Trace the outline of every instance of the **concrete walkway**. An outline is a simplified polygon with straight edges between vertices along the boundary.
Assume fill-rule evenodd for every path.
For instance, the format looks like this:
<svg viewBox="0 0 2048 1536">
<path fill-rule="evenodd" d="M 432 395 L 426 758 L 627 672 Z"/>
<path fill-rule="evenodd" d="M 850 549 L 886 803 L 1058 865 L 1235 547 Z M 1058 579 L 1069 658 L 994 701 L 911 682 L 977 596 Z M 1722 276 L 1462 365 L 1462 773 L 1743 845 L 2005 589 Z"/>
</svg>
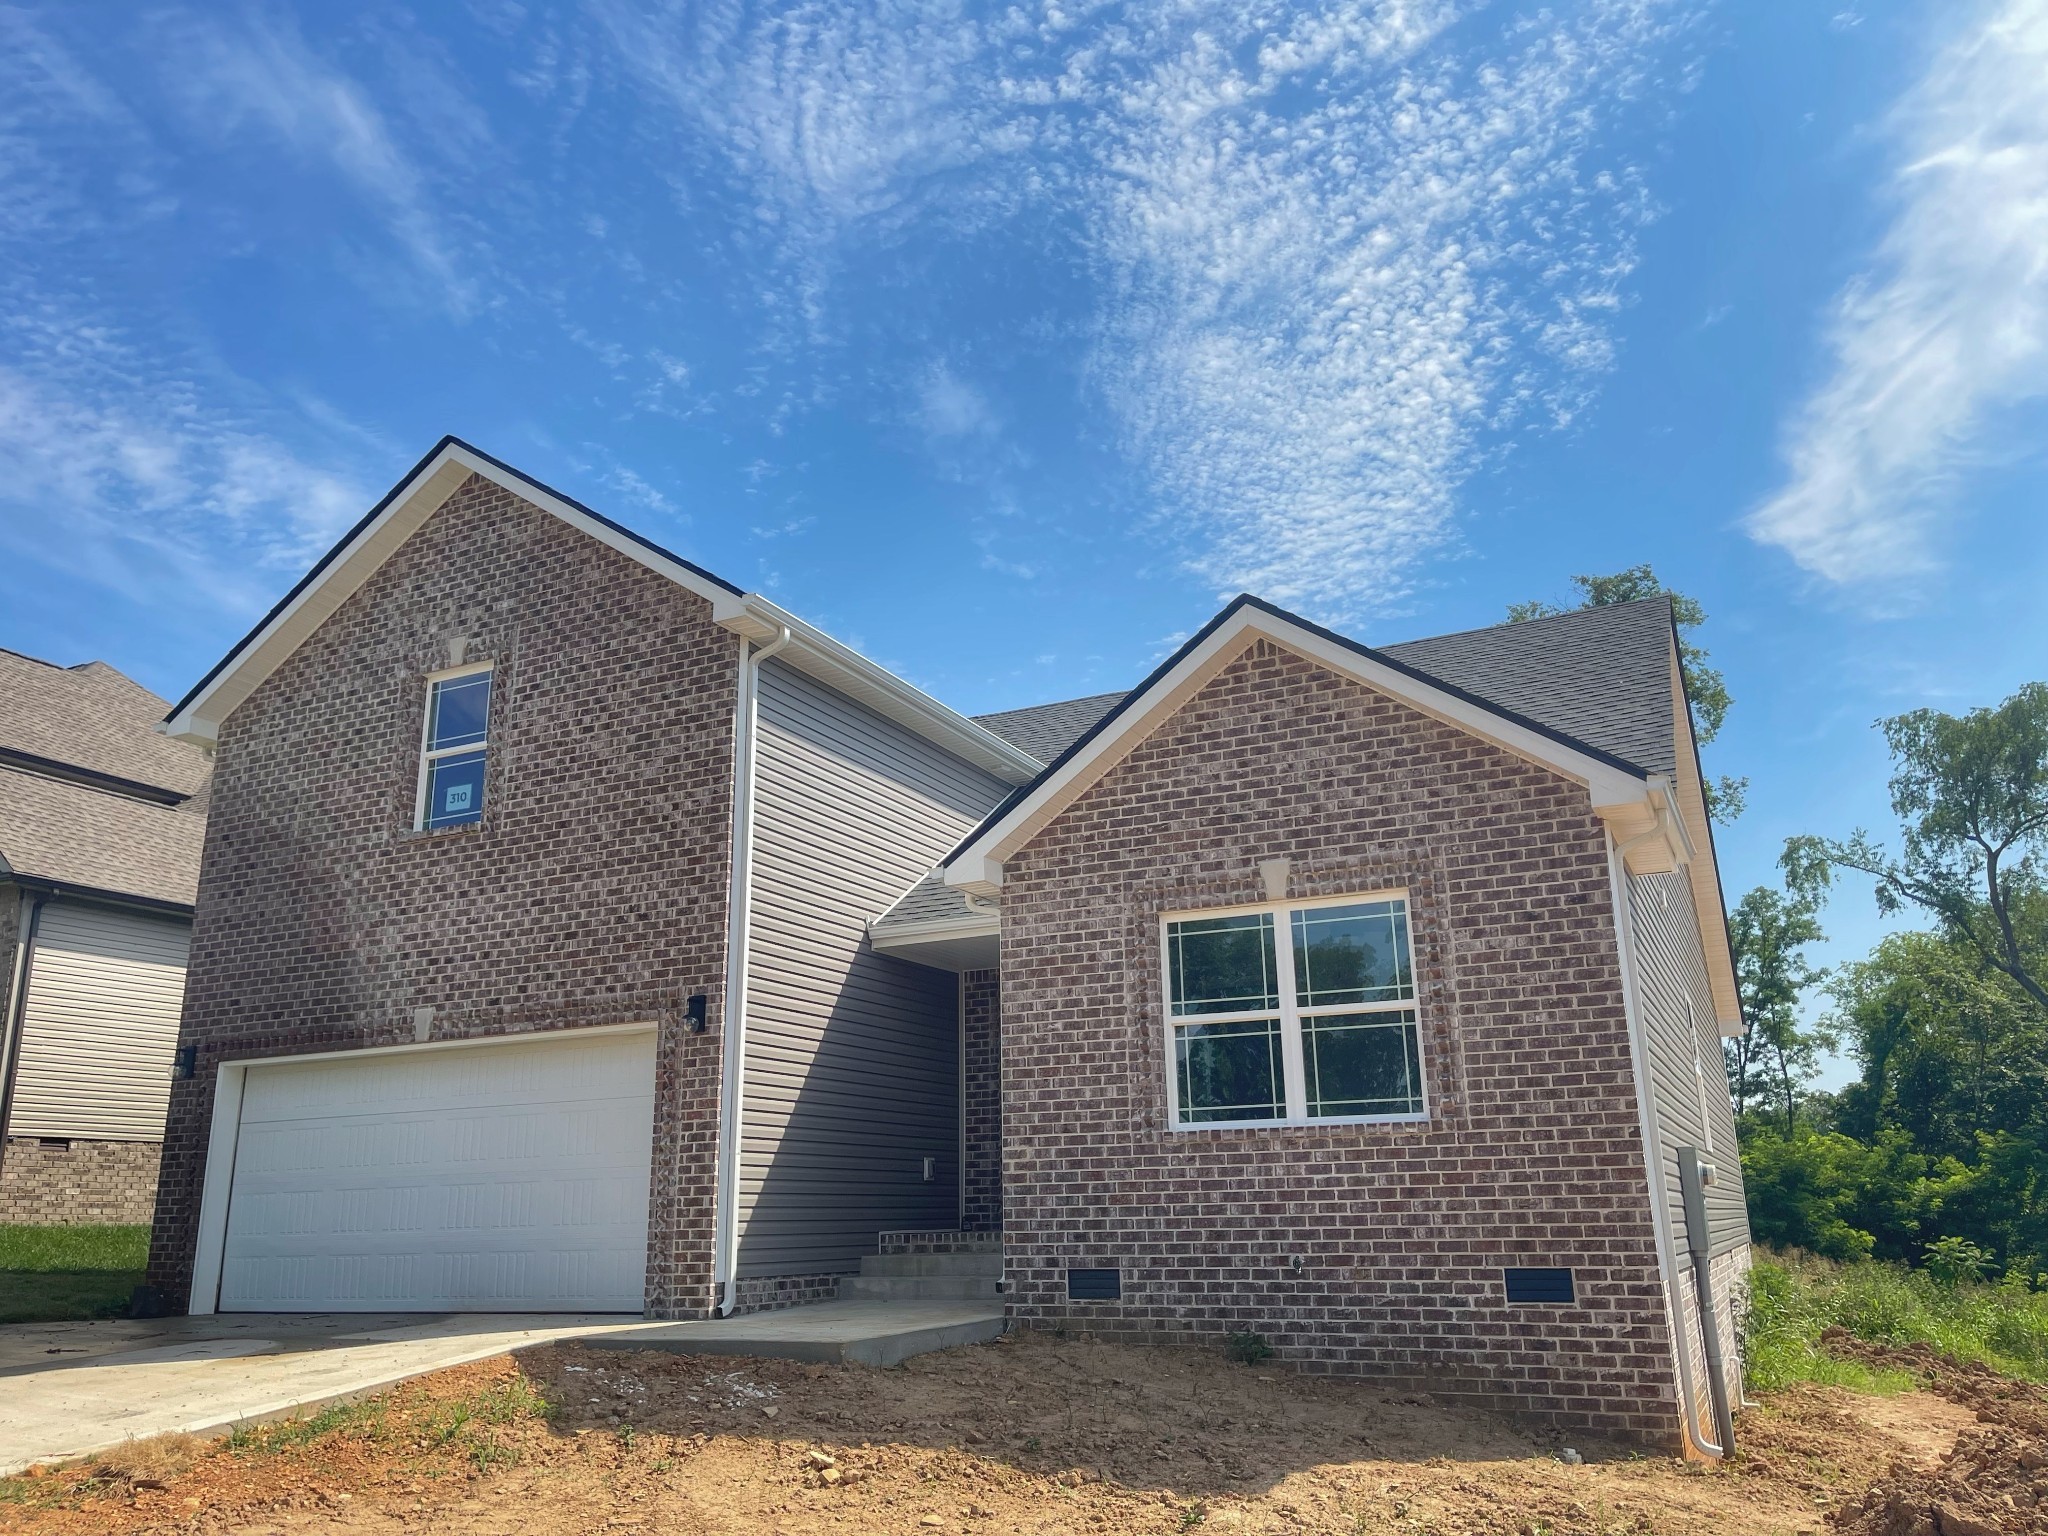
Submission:
<svg viewBox="0 0 2048 1536">
<path fill-rule="evenodd" d="M 80 1457 L 127 1440 L 172 1432 L 208 1434 L 382 1389 L 419 1375 L 537 1344 L 595 1334 L 624 1335 L 668 1326 L 615 1315 L 321 1315 L 170 1318 L 163 1321 L 28 1325 L 0 1328 L 0 1476 L 31 1465 Z"/>
<path fill-rule="evenodd" d="M 732 1355 L 889 1367 L 918 1354 L 994 1340 L 1006 1327 L 1002 1302 L 982 1300 L 856 1300 L 827 1302 L 706 1321 L 659 1324 L 613 1334 L 592 1334 L 581 1339 L 586 1346 L 628 1349 L 658 1349 L 683 1354 Z"/>
<path fill-rule="evenodd" d="M 1005 1327 L 1000 1301 L 858 1301 L 824 1303 L 711 1321 L 673 1323 L 618 1316 L 355 1314 L 254 1315 L 0 1326 L 0 1477 L 39 1463 L 72 1460 L 136 1438 L 174 1432 L 209 1434 L 371 1393 L 426 1373 L 565 1338 L 608 1348 L 655 1348 L 685 1354 L 744 1355 L 889 1366 L 918 1353 L 994 1339 Z"/>
</svg>

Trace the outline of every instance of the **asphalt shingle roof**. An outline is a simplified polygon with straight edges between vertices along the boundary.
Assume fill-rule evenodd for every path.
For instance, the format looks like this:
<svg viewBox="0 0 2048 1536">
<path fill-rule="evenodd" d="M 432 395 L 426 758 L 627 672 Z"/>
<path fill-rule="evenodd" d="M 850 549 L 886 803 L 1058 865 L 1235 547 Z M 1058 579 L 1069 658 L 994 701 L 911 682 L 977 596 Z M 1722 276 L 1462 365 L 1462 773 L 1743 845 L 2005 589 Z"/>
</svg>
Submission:
<svg viewBox="0 0 2048 1536">
<path fill-rule="evenodd" d="M 1127 695 L 1122 691 L 974 717 L 976 723 L 1044 763 L 1050 763 L 1097 723 Z"/>
<path fill-rule="evenodd" d="M 1387 656 L 1572 738 L 1653 772 L 1676 771 L 1677 746 L 1670 692 L 1671 611 L 1668 598 L 1657 598 L 1573 611 L 1549 617 L 1378 647 Z"/>
<path fill-rule="evenodd" d="M 206 753 L 187 743 L 170 740 L 153 730 L 166 702 L 101 661 L 67 668 L 0 650 L 0 879 L 10 872 L 47 881 L 186 905 L 195 901 L 211 763 Z M 179 799 L 176 803 L 64 777 L 61 768 L 43 769 L 10 753 L 143 785 Z"/>
<path fill-rule="evenodd" d="M 172 740 L 153 729 L 169 707 L 165 701 L 102 661 L 66 668 L 0 649 L 0 747 L 191 796 L 205 785 L 212 767 L 205 753 L 188 743 Z"/>
<path fill-rule="evenodd" d="M 1668 598 L 1658 597 L 1377 647 L 1378 652 L 1411 669 L 1646 770 L 1675 773 L 1678 747 L 1670 693 L 1671 610 Z M 1127 695 L 1113 693 L 976 717 L 983 726 L 1048 764 L 1080 738 Z M 963 899 L 934 873 L 918 883 L 877 922 L 887 926 L 971 915 Z"/>
</svg>

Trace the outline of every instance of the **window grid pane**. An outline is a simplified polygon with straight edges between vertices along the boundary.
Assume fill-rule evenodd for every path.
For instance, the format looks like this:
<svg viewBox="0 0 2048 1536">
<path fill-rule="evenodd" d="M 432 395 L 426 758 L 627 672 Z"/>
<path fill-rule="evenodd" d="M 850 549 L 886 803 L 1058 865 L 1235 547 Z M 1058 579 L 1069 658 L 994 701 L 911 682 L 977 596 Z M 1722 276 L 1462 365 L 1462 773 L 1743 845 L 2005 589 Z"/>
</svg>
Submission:
<svg viewBox="0 0 2048 1536">
<path fill-rule="evenodd" d="M 1216 1024 L 1176 1025 L 1175 1038 L 1180 1113 L 1183 1124 L 1283 1119 L 1285 1106 L 1281 1058 L 1280 1021 L 1275 1018 Z"/>
<path fill-rule="evenodd" d="M 1414 992 L 1406 903 L 1393 900 L 1352 905 L 1295 910 L 1291 915 L 1298 1007 L 1309 1007 L 1413 1000 Z"/>
<path fill-rule="evenodd" d="M 1416 1114 L 1423 1110 L 1416 1015 L 1412 1009 L 1393 1012 L 1320 1016 L 1303 1022 L 1310 1116 L 1316 1118 Z"/>
<path fill-rule="evenodd" d="M 482 812 L 485 752 L 478 750 L 439 757 L 430 763 L 424 828 L 431 829 L 468 824 L 479 820 Z"/>
<path fill-rule="evenodd" d="M 1275 952 L 1275 926 L 1271 912 L 1175 922 L 1169 925 L 1170 979 L 1170 1013 L 1176 1017 L 1278 1010 L 1280 1003 Z"/>
<path fill-rule="evenodd" d="M 481 743 L 485 740 L 491 680 L 489 671 L 436 682 L 433 686 L 427 749 L 434 751 Z"/>
</svg>

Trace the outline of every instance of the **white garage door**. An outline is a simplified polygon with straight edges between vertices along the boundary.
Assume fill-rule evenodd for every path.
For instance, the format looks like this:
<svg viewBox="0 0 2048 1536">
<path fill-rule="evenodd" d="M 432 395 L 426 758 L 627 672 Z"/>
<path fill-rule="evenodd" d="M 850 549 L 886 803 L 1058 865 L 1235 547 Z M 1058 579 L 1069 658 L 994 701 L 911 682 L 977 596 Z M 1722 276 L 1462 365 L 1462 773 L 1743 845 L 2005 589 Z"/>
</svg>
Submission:
<svg viewBox="0 0 2048 1536">
<path fill-rule="evenodd" d="M 248 1069 L 233 1168 L 219 1303 L 222 1311 L 371 1310 L 639 1311 L 643 1308 L 653 1108 L 654 1035 L 649 1031 L 362 1055 Z"/>
</svg>

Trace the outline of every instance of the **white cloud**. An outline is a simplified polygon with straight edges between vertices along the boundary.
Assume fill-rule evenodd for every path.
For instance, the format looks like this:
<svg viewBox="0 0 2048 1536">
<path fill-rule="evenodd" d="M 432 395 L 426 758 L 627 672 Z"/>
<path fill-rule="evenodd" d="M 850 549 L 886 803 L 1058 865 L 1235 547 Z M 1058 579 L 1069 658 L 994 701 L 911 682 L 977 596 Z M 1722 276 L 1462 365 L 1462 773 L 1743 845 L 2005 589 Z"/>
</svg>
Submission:
<svg viewBox="0 0 2048 1536">
<path fill-rule="evenodd" d="M 374 210 L 413 262 L 436 283 L 452 309 L 466 314 L 479 299 L 475 280 L 464 272 L 435 208 L 426 170 L 400 142 L 385 116 L 355 79 L 315 54 L 296 33 L 251 18 L 245 25 L 189 22 L 167 32 L 165 79 L 194 126 L 221 137 L 252 131 L 273 136 L 305 159 L 326 163 Z M 479 119 L 434 89 L 421 62 L 414 70 L 412 100 L 437 103 L 412 115 L 430 118 L 437 142 L 453 148 L 471 147 L 484 132 Z"/>
<path fill-rule="evenodd" d="M 72 571 L 143 604 L 159 602 L 168 581 L 237 613 L 257 611 L 275 595 L 281 575 L 304 567 L 368 506 L 370 497 L 350 478 L 291 448 L 259 419 L 220 402 L 237 391 L 233 381 L 148 358 L 113 327 L 59 305 L 25 300 L 18 292 L 7 309 L 0 369 L 0 461 L 9 467 L 0 491 L 0 547 L 52 568 Z"/>
<path fill-rule="evenodd" d="M 1993 451 L 1989 419 L 2004 408 L 2048 395 L 2048 88 L 2048 2 L 2001 0 L 1972 6 L 1963 25 L 1892 114 L 1890 128 L 1898 159 L 1889 187 L 1896 209 L 1868 270 L 1840 294 L 1827 325 L 1828 376 L 1793 415 L 1786 437 L 1787 482 L 1748 519 L 1754 537 L 1785 549 L 1803 567 L 1833 582 L 1896 580 L 1940 565 L 1939 531 L 1951 513 L 1957 477 Z"/>
<path fill-rule="evenodd" d="M 1643 89 L 1680 0 L 1589 0 L 1568 14 L 1475 15 L 1459 0 L 1334 0 L 1313 9 L 1281 0 L 1155 0 L 1114 9 L 1013 8 L 978 21 L 948 2 L 819 0 L 767 17 L 742 3 L 653 13 L 596 0 L 622 66 L 753 200 L 754 220 L 795 273 L 783 303 L 820 335 L 837 248 L 891 237 L 910 220 L 961 233 L 1017 216 L 1075 232 L 1075 259 L 1098 280 L 1090 378 L 1154 489 L 1161 530 L 1216 587 L 1248 586 L 1336 619 L 1397 601 L 1418 561 L 1450 540 L 1457 489 L 1477 463 L 1487 427 L 1518 418 L 1567 421 L 1611 358 L 1610 324 L 1644 204 L 1629 167 L 1593 163 L 1617 105 Z M 971 381 L 944 370 L 913 382 L 928 437 L 980 432 L 987 415 Z"/>
</svg>

